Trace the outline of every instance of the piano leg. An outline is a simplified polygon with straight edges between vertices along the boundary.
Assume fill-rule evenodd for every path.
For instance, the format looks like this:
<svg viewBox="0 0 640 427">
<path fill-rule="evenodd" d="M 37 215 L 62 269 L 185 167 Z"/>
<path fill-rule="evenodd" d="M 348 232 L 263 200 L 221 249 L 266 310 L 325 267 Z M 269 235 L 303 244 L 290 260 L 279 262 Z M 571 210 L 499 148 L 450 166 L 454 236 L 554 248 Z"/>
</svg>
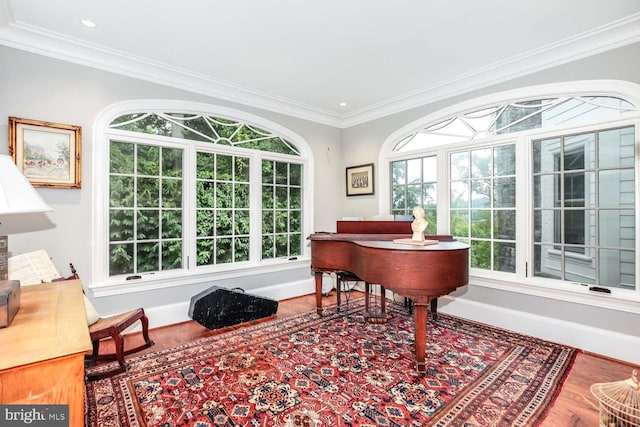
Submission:
<svg viewBox="0 0 640 427">
<path fill-rule="evenodd" d="M 426 347 L 427 325 L 427 315 L 428 309 L 426 304 L 421 303 L 419 304 L 414 304 L 415 320 L 415 347 L 416 369 L 417 371 L 422 373 L 426 372 L 426 364 L 425 360 L 426 356 Z"/>
<path fill-rule="evenodd" d="M 430 301 L 430 311 L 432 315 L 433 320 L 437 320 L 437 312 L 438 302 L 437 298 L 435 298 Z M 404 307 L 408 308 L 409 315 L 410 314 L 412 314 L 413 308 L 413 302 L 410 298 L 404 297 Z"/>
<path fill-rule="evenodd" d="M 316 290 L 315 288 L 316 306 L 317 314 L 322 316 L 322 285 L 323 273 L 321 272 L 316 272 L 314 273 L 315 279 L 315 284 Z"/>
<path fill-rule="evenodd" d="M 369 313 L 370 305 L 370 283 L 366 282 L 365 283 L 365 313 Z"/>
</svg>

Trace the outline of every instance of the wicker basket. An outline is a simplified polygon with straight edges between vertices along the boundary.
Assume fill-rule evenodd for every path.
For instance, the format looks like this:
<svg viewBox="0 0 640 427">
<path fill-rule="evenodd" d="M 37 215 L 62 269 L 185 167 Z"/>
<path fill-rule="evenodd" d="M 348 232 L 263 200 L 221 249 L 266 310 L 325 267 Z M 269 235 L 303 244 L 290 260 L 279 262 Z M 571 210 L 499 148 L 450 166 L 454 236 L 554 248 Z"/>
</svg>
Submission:
<svg viewBox="0 0 640 427">
<path fill-rule="evenodd" d="M 591 392 L 600 401 L 600 418 L 599 425 L 603 427 L 640 427 L 640 386 L 636 370 L 634 370 L 631 378 L 621 381 L 606 383 L 596 383 L 591 386 Z"/>
</svg>

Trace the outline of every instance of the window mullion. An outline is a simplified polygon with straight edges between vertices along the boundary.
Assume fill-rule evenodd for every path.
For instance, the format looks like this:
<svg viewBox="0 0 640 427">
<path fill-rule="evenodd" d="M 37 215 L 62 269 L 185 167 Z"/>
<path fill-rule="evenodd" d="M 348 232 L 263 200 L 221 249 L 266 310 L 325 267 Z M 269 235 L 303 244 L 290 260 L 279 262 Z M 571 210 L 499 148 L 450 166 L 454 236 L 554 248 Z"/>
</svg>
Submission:
<svg viewBox="0 0 640 427">
<path fill-rule="evenodd" d="M 522 278 L 532 276 L 533 262 L 533 235 L 534 229 L 533 206 L 533 196 L 532 151 L 532 140 L 521 134 L 516 141 L 516 170 L 521 173 L 516 172 L 516 240 L 518 243 L 516 254 L 516 275 Z"/>
<path fill-rule="evenodd" d="M 190 146 L 184 150 L 183 163 L 184 176 L 182 201 L 183 207 L 182 219 L 184 224 L 183 231 L 183 250 L 184 268 L 191 271 L 195 270 L 196 264 L 196 214 L 195 210 L 196 204 L 196 175 L 197 171 L 196 158 L 196 147 Z"/>
<path fill-rule="evenodd" d="M 250 209 L 250 260 L 254 262 L 260 262 L 262 250 L 262 156 L 255 154 L 250 157 L 250 187 L 249 191 Z"/>
<path fill-rule="evenodd" d="M 450 201 L 450 195 L 451 187 L 449 178 L 450 174 L 450 170 L 449 153 L 441 148 L 437 154 L 437 165 L 438 163 L 437 178 L 438 185 L 437 190 L 437 214 L 439 219 L 438 222 L 438 234 L 451 234 Z"/>
</svg>

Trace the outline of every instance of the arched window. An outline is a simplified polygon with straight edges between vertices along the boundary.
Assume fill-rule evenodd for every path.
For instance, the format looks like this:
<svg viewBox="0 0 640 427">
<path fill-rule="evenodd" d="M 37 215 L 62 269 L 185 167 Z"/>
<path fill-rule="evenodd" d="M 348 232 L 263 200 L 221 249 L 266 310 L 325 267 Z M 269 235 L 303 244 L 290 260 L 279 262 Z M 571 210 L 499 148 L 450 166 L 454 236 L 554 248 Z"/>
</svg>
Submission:
<svg viewBox="0 0 640 427">
<path fill-rule="evenodd" d="M 382 201 L 386 210 L 396 215 L 408 216 L 415 205 L 424 206 L 429 222 L 428 232 L 452 234 L 471 246 L 470 267 L 473 276 L 559 288 L 589 289 L 601 287 L 620 295 L 630 292 L 636 299 L 640 293 L 636 284 L 637 258 L 637 161 L 640 87 L 626 82 L 594 81 L 548 85 L 506 92 L 469 101 L 423 118 L 396 132 L 386 141 L 381 154 L 381 162 L 389 164 L 388 172 L 389 198 Z"/>
<path fill-rule="evenodd" d="M 505 104 L 468 112 L 464 112 L 435 124 L 429 125 L 406 137 L 392 149 L 397 152 L 410 151 L 423 148 L 481 139 L 493 136 L 509 134 L 523 131 L 569 125 L 608 118 L 615 118 L 624 112 L 636 111 L 634 105 L 618 97 L 608 96 L 565 96 L 561 97 L 527 100 L 520 100 Z"/>
<path fill-rule="evenodd" d="M 179 104 L 165 102 L 135 106 L 127 102 L 111 107 L 101 115 L 96 136 L 102 141 L 95 165 L 97 190 L 96 211 L 101 213 L 95 227 L 99 243 L 96 251 L 100 261 L 96 263 L 97 279 L 106 285 L 136 280 L 152 281 L 169 277 L 255 269 L 260 267 L 282 265 L 305 254 L 304 237 L 310 220 L 305 219 L 303 184 L 308 184 L 309 148 L 300 137 L 274 123 L 238 111 L 197 104 Z"/>
</svg>

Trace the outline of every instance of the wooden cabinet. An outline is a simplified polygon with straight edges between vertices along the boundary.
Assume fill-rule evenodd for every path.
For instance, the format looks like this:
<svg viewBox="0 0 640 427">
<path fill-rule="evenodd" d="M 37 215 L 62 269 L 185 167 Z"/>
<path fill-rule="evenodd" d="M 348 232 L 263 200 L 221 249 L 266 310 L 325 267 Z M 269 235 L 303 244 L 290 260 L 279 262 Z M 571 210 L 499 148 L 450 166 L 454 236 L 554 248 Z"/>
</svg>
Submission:
<svg viewBox="0 0 640 427">
<path fill-rule="evenodd" d="M 79 280 L 73 280 L 21 287 L 21 302 L 19 310 L 9 327 L 0 330 L 0 404 L 69 404 L 69 426 L 84 426 L 84 354 L 92 348 L 87 325 L 81 284 Z"/>
</svg>

